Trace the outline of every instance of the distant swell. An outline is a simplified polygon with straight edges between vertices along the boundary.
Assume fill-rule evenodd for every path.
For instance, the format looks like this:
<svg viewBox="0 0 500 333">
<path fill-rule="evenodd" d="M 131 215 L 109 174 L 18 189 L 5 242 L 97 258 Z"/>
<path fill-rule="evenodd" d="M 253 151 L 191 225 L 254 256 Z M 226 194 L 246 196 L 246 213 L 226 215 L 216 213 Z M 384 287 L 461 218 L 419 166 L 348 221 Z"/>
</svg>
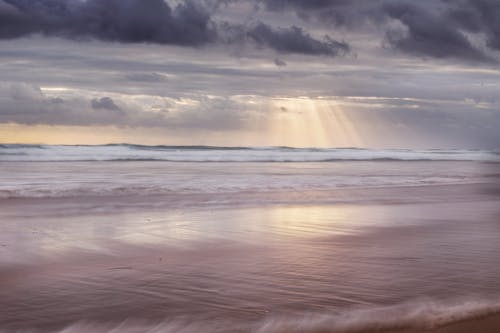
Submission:
<svg viewBox="0 0 500 333">
<path fill-rule="evenodd" d="M 397 306 L 358 310 L 332 315 L 326 314 L 308 314 L 296 317 L 269 317 L 260 322 L 244 324 L 226 320 L 215 320 L 211 321 L 186 317 L 150 323 L 131 318 L 121 323 L 98 323 L 90 321 L 81 321 L 70 325 L 59 331 L 61 333 L 136 333 L 140 332 L 161 333 L 171 333 L 175 332 L 188 333 L 240 332 L 257 333 L 367 333 L 371 332 L 420 333 L 440 332 L 443 327 L 447 328 L 446 332 L 453 333 L 470 332 L 471 323 L 474 323 L 475 332 L 496 332 L 496 324 L 500 322 L 500 304 L 492 302 L 466 301 L 451 305 L 438 304 L 431 302 L 410 303 Z M 30 330 L 30 332 L 44 332 L 39 330 Z M 10 331 L 1 331 L 6 333 Z"/>
<path fill-rule="evenodd" d="M 467 161 L 500 162 L 500 154 L 496 151 L 474 150 L 445 150 L 373 149 L 347 148 L 306 148 L 272 147 L 265 148 L 245 147 L 184 146 L 149 146 L 122 144 L 93 146 L 79 145 L 75 146 L 55 145 L 29 145 L 5 144 L 0 146 L 0 161 L 12 162 L 85 161 L 157 161 L 180 162 L 318 162 L 355 161 Z"/>
</svg>

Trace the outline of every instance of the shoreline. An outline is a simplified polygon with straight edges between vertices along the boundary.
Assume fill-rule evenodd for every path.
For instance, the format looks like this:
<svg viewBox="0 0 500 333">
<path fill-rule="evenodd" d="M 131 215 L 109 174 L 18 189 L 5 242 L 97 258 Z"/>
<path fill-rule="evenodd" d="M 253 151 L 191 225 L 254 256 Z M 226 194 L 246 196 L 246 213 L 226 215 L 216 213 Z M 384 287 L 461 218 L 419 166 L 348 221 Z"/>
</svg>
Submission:
<svg viewBox="0 0 500 333">
<path fill-rule="evenodd" d="M 117 210 L 125 212 L 158 211 L 165 209 L 192 209 L 199 210 L 216 208 L 220 209 L 237 207 L 241 208 L 275 206 L 292 206 L 296 205 L 305 206 L 332 205 L 386 205 L 427 204 L 450 202 L 471 202 L 498 201 L 497 184 L 471 183 L 466 184 L 438 184 L 402 186 L 352 187 L 303 191 L 285 190 L 250 191 L 211 193 L 182 193 L 139 195 L 105 195 L 54 197 L 0 198 L 0 216 L 7 212 L 6 217 L 15 217 L 22 207 L 29 207 L 50 214 L 50 210 L 54 209 L 57 214 L 62 213 L 79 215 L 82 211 L 88 213 L 95 209 L 97 214 L 102 214 L 104 209 L 113 209 L 108 213 L 112 214 Z"/>
<path fill-rule="evenodd" d="M 104 319 L 100 321 L 82 320 L 73 323 L 59 324 L 44 324 L 34 327 L 25 326 L 22 328 L 9 325 L 0 328 L 1 333 L 12 333 L 20 331 L 62 333 L 62 332 L 81 333 L 93 332 L 100 333 L 123 332 L 147 332 L 152 331 L 160 333 L 176 332 L 178 331 L 192 333 L 196 332 L 215 333 L 227 333 L 231 332 L 248 333 L 449 333 L 496 332 L 500 326 L 500 309 L 491 313 L 483 314 L 472 314 L 464 318 L 452 319 L 443 323 L 432 323 L 425 319 L 411 318 L 369 319 L 353 316 L 349 312 L 334 316 L 310 314 L 301 318 L 286 318 L 282 316 L 274 317 L 261 312 L 258 320 L 253 322 L 237 323 L 228 319 L 195 317 L 190 317 L 186 315 L 159 320 L 143 320 L 125 319 L 119 323 Z M 364 310 L 370 313 L 370 308 Z M 376 314 L 377 309 L 372 309 Z"/>
</svg>

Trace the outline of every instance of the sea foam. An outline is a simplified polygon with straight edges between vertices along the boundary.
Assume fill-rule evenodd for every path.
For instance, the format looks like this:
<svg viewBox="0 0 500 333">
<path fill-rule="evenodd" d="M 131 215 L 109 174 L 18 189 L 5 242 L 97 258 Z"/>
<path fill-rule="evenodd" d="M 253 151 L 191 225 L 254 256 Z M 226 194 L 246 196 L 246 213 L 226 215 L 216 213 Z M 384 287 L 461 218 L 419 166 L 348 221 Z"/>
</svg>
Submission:
<svg viewBox="0 0 500 333">
<path fill-rule="evenodd" d="M 478 150 L 421 150 L 399 149 L 370 149 L 348 148 L 304 148 L 274 147 L 264 148 L 242 147 L 183 146 L 148 146 L 123 144 L 113 145 L 84 146 L 46 145 L 14 145 L 0 145 L 0 161 L 145 161 L 198 162 L 323 162 L 346 161 L 469 161 L 500 162 L 500 153 L 496 151 Z"/>
</svg>

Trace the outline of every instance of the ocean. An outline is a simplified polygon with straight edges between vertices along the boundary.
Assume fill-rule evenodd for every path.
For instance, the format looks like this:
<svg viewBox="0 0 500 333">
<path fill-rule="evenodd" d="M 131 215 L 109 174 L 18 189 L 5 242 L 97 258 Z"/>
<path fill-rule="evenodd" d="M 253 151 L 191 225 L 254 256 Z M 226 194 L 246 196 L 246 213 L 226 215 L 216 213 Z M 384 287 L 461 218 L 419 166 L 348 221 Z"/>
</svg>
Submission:
<svg viewBox="0 0 500 333">
<path fill-rule="evenodd" d="M 496 332 L 500 327 L 500 151 L 325 148 L 170 146 L 115 145 L 95 146 L 0 145 L 0 333 L 8 332 L 257 332 Z"/>
</svg>

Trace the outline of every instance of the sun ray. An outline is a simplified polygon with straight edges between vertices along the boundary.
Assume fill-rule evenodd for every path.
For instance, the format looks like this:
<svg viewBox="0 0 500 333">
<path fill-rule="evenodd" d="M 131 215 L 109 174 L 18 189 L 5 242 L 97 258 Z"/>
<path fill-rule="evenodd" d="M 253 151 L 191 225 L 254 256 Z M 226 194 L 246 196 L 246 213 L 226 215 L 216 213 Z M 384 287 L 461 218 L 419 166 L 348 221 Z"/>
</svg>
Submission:
<svg viewBox="0 0 500 333">
<path fill-rule="evenodd" d="M 302 97 L 298 98 L 274 98 L 269 105 L 270 111 L 269 123 L 267 136 L 273 143 L 273 145 L 283 145 L 303 147 L 312 147 L 363 146 L 363 142 L 353 122 L 346 112 L 341 108 L 333 100 L 317 99 Z"/>
</svg>

